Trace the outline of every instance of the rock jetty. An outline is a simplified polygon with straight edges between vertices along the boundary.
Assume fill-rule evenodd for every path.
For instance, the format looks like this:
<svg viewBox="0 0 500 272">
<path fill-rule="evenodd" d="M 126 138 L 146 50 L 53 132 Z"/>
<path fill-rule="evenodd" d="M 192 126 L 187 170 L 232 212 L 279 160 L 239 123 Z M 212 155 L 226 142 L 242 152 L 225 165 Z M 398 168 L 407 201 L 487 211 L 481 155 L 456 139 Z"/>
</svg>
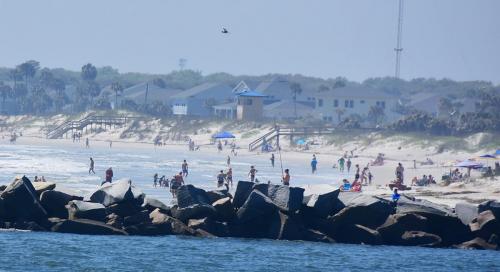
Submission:
<svg viewBox="0 0 500 272">
<path fill-rule="evenodd" d="M 175 205 L 170 207 L 155 199 L 147 197 L 127 179 L 104 185 L 85 197 L 70 195 L 56 190 L 56 186 L 48 184 L 34 184 L 26 177 L 17 178 L 9 185 L 0 187 L 0 228 L 12 228 L 25 230 L 97 235 L 183 235 L 203 237 L 234 237 L 300 240 L 329 243 L 439 247 L 498 250 L 500 241 L 500 202 L 490 201 L 477 205 L 463 203 L 452 209 L 431 202 L 404 197 L 395 205 L 387 199 L 355 193 L 334 191 L 323 194 L 304 196 L 304 189 L 278 185 L 260 184 L 244 181 L 238 182 L 234 196 L 225 190 L 206 191 L 188 184 L 179 188 Z"/>
</svg>

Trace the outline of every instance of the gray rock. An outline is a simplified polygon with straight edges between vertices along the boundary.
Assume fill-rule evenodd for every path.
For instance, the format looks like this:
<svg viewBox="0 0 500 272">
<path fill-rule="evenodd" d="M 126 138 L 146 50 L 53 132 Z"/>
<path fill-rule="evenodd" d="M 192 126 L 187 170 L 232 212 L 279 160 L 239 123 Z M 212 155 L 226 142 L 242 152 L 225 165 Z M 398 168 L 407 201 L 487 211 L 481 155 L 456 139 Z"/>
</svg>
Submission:
<svg viewBox="0 0 500 272">
<path fill-rule="evenodd" d="M 226 222 L 230 221 L 235 217 L 236 213 L 233 205 L 230 198 L 226 197 L 216 201 L 212 204 L 216 211 L 218 220 L 226 221 Z"/>
<path fill-rule="evenodd" d="M 98 203 L 86 202 L 78 200 L 74 200 L 69 202 L 67 206 L 68 212 L 68 218 L 73 220 L 76 219 L 86 219 L 104 222 L 106 217 L 105 207 L 102 204 Z"/>
<path fill-rule="evenodd" d="M 168 215 L 170 212 L 170 208 L 162 202 L 161 201 L 154 198 L 149 197 L 145 197 L 142 207 L 150 211 L 151 212 L 158 208 L 159 209 L 163 212 L 167 213 Z"/>
<path fill-rule="evenodd" d="M 102 204 L 105 206 L 111 206 L 109 205 L 125 202 L 131 202 L 138 205 L 142 205 L 145 195 L 139 189 L 132 186 L 132 182 L 126 179 L 122 179 L 112 183 L 107 183 L 103 184 L 100 188 L 85 198 L 85 201 L 88 201 Z"/>
<path fill-rule="evenodd" d="M 181 208 L 174 206 L 171 210 L 172 216 L 178 219 L 183 222 L 187 223 L 189 219 L 198 219 L 202 218 L 209 217 L 211 218 L 216 216 L 217 214 L 215 209 L 212 205 L 204 204 L 195 204 L 187 207 Z"/>
<path fill-rule="evenodd" d="M 47 217 L 47 213 L 39 201 L 35 190 L 29 179 L 24 176 L 21 178 L 16 178 L 12 183 L 7 186 L 0 196 L 3 200 L 3 219 L 6 220 L 29 221 L 38 221 Z"/>
<path fill-rule="evenodd" d="M 500 235 L 500 219 L 499 221 L 491 210 L 487 210 L 480 213 L 469 225 L 472 232 L 474 236 L 484 238 L 482 239 L 488 240 L 492 234 Z"/>
<path fill-rule="evenodd" d="M 282 212 L 279 212 L 279 220 L 273 220 L 270 226 L 268 238 L 272 239 L 283 240 L 302 240 L 301 223 L 297 219 L 293 218 Z"/>
<path fill-rule="evenodd" d="M 232 198 L 232 195 L 225 189 L 221 189 L 219 190 L 215 190 L 207 191 L 206 193 L 210 203 L 213 203 L 220 199 L 225 198 L 227 197 Z"/>
<path fill-rule="evenodd" d="M 154 224 L 150 222 L 142 222 L 135 225 L 125 227 L 125 229 L 124 229 L 127 233 L 131 235 L 150 236 L 154 236 L 171 235 L 172 233 L 172 229 L 170 224 Z"/>
<path fill-rule="evenodd" d="M 127 227 L 128 226 L 135 225 L 143 223 L 151 223 L 150 217 L 149 216 L 150 212 L 147 210 L 143 210 L 133 215 L 129 216 L 123 218 L 123 225 Z"/>
<path fill-rule="evenodd" d="M 51 182 L 34 182 L 32 183 L 38 196 L 40 196 L 42 192 L 50 190 L 54 190 L 56 188 L 56 184 Z"/>
<path fill-rule="evenodd" d="M 487 250 L 497 250 L 499 249 L 498 245 L 488 243 L 488 242 L 481 238 L 477 237 L 469 241 L 467 241 L 455 246 L 456 248 L 463 249 L 468 249 Z"/>
<path fill-rule="evenodd" d="M 170 225 L 172 232 L 172 234 L 178 235 L 182 235 L 193 236 L 196 234 L 196 231 L 190 228 L 185 224 L 179 220 L 167 215 L 163 213 L 158 209 L 156 209 L 156 210 L 150 213 L 150 218 L 153 224 L 166 224 Z"/>
<path fill-rule="evenodd" d="M 336 241 L 332 238 L 325 234 L 317 230 L 309 229 L 303 229 L 301 235 L 303 240 L 308 241 L 314 242 L 331 243 L 335 243 Z"/>
<path fill-rule="evenodd" d="M 338 200 L 339 191 L 338 189 L 324 194 L 315 194 L 305 197 L 303 204 L 307 207 L 311 208 L 315 216 L 322 217 L 326 218 L 327 216 L 332 215 L 335 211 L 336 204 Z"/>
<path fill-rule="evenodd" d="M 256 184 L 253 189 L 259 191 L 271 199 L 274 204 L 279 207 L 282 211 L 292 213 L 300 209 L 303 201 L 304 195 L 303 197 L 304 190 L 303 188 L 280 185 Z"/>
<path fill-rule="evenodd" d="M 401 245 L 410 246 L 436 247 L 440 245 L 442 240 L 439 236 L 432 234 L 424 232 L 418 231 L 407 231 L 402 235 L 401 240 L 402 240 Z"/>
<path fill-rule="evenodd" d="M 202 205 L 206 204 L 209 205 L 212 203 L 209 198 L 206 191 L 202 189 L 196 187 L 192 185 L 182 185 L 177 191 L 177 204 L 179 208 L 184 208 L 195 205 Z"/>
<path fill-rule="evenodd" d="M 106 214 L 116 214 L 122 217 L 125 217 L 133 215 L 140 211 L 145 209 L 136 203 L 128 201 L 125 202 L 122 202 L 110 205 L 104 208 L 106 209 Z"/>
<path fill-rule="evenodd" d="M 471 223 L 473 219 L 477 217 L 479 213 L 479 209 L 477 205 L 472 204 L 468 203 L 457 203 L 455 207 L 455 212 L 456 214 L 463 224 L 467 224 L 466 225 Z"/>
<path fill-rule="evenodd" d="M 66 207 L 69 201 L 76 200 L 83 200 L 83 197 L 71 195 L 58 191 L 53 190 L 49 190 L 41 193 L 40 198 L 40 202 L 46 211 L 49 217 L 56 217 L 66 219 L 68 219 L 68 211 Z"/>
<path fill-rule="evenodd" d="M 395 245 L 402 245 L 404 241 L 401 238 L 404 233 L 408 231 L 422 231 L 424 232 L 428 230 L 427 223 L 427 218 L 417 214 L 407 213 L 409 214 L 394 214 L 389 216 L 384 224 L 377 229 L 386 244 Z"/>
<path fill-rule="evenodd" d="M 269 235 L 269 230 L 270 226 L 275 220 L 279 220 L 279 209 L 272 201 L 272 200 L 257 190 L 254 190 L 249 196 L 244 204 L 238 209 L 235 220 L 230 227 L 230 231 L 233 235 L 238 237 L 261 238 L 267 238 Z"/>
<path fill-rule="evenodd" d="M 342 242 L 342 243 L 361 244 L 379 245 L 382 244 L 382 239 L 380 235 L 377 231 L 358 224 L 352 225 L 344 225 L 339 229 L 334 237 L 335 241 Z"/>
<path fill-rule="evenodd" d="M 255 184 L 255 183 L 247 181 L 238 181 L 234 195 L 233 200 L 233 204 L 235 208 L 240 208 L 245 202 L 249 196 L 252 191 Z"/>
<path fill-rule="evenodd" d="M 128 235 L 125 231 L 115 228 L 104 223 L 92 220 L 84 219 L 75 219 L 73 220 L 64 220 L 60 222 L 55 224 L 52 228 L 52 232 L 71 233 L 78 234 L 101 235 Z"/>
<path fill-rule="evenodd" d="M 200 219 L 190 219 L 188 223 L 188 227 L 193 229 L 196 230 L 200 230 L 200 229 L 218 237 L 224 237 L 228 236 L 228 228 L 227 224 L 220 222 L 215 221 L 209 218 L 204 218 Z"/>
<path fill-rule="evenodd" d="M 481 213 L 481 212 L 489 210 L 492 211 L 496 218 L 500 218 L 500 201 L 489 200 L 491 201 L 486 201 L 478 205 L 478 212 Z"/>
</svg>

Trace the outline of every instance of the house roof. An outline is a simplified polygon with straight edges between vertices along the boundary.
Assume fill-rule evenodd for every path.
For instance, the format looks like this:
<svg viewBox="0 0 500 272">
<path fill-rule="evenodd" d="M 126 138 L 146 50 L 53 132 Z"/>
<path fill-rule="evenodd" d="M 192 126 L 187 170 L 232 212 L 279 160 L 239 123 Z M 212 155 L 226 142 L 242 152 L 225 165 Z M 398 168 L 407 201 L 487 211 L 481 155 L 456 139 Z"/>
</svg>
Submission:
<svg viewBox="0 0 500 272">
<path fill-rule="evenodd" d="M 237 96 L 244 97 L 267 97 L 267 95 L 260 93 L 256 91 L 249 90 L 247 91 L 246 91 L 236 94 Z"/>
<path fill-rule="evenodd" d="M 289 81 L 280 77 L 274 77 L 274 78 L 267 80 L 263 80 L 255 89 L 255 91 L 272 96 L 279 98 L 283 98 L 288 97 L 290 96 L 292 92 L 291 90 Z"/>
<path fill-rule="evenodd" d="M 146 88 L 148 91 L 148 101 L 159 100 L 166 100 L 170 99 L 174 95 L 179 93 L 183 90 L 166 88 L 162 88 L 152 83 L 144 82 L 132 86 L 128 88 L 124 89 L 122 96 L 125 98 L 131 99 L 139 102 L 143 102 L 146 94 Z"/>
<path fill-rule="evenodd" d="M 226 103 L 213 106 L 214 109 L 235 109 L 236 107 L 236 102 L 229 102 L 231 103 Z"/>
<path fill-rule="evenodd" d="M 347 87 L 337 88 L 329 91 L 317 92 L 315 96 L 322 98 L 338 97 L 345 98 L 359 98 L 370 99 L 368 98 L 377 99 L 398 99 L 395 96 L 388 94 L 381 90 L 366 87 L 362 86 L 345 86 Z"/>
<path fill-rule="evenodd" d="M 204 83 L 200 85 L 199 85 L 187 90 L 181 92 L 177 94 L 172 96 L 172 98 L 179 99 L 185 98 L 194 97 L 202 93 L 219 89 L 221 90 L 221 94 L 222 96 L 226 95 L 231 94 L 232 89 L 228 86 L 224 84 L 216 83 Z M 227 93 L 223 92 L 227 91 Z"/>
</svg>

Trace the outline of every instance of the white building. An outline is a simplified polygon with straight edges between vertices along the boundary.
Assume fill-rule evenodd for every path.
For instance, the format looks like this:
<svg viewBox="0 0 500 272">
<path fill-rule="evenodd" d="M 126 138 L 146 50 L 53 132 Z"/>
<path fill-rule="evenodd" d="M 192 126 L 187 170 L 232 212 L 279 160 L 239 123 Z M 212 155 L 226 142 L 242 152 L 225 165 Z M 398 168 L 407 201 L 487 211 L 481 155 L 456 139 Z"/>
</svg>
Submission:
<svg viewBox="0 0 500 272">
<path fill-rule="evenodd" d="M 370 111 L 371 107 L 379 107 L 383 109 L 385 115 L 384 120 L 386 122 L 391 122 L 396 120 L 400 115 L 392 111 L 399 98 L 390 95 L 382 91 L 360 86 L 345 86 L 347 87 L 337 88 L 329 91 L 317 92 L 316 97 L 316 106 L 314 110 L 316 117 L 325 121 L 337 124 L 343 120 L 353 115 L 356 115 L 362 118 L 366 118 Z"/>
</svg>

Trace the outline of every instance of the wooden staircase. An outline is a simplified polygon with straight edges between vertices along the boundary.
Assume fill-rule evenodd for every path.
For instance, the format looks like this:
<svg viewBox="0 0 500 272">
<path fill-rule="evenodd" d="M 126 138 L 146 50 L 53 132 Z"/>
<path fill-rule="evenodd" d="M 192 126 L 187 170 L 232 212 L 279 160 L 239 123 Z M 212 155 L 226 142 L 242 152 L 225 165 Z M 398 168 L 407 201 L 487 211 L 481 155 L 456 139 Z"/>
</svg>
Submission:
<svg viewBox="0 0 500 272">
<path fill-rule="evenodd" d="M 249 151 L 253 151 L 258 148 L 264 144 L 270 142 L 276 138 L 276 146 L 279 146 L 280 136 L 290 136 L 290 140 L 293 141 L 294 136 L 308 136 L 321 135 L 332 134 L 336 131 L 334 127 L 282 127 L 276 126 L 268 132 L 261 136 L 256 139 L 249 144 Z"/>
<path fill-rule="evenodd" d="M 81 131 L 88 126 L 98 126 L 106 128 L 108 125 L 109 127 L 116 126 L 122 126 L 126 124 L 130 120 L 137 117 L 119 116 L 104 116 L 91 115 L 79 120 L 73 120 L 67 121 L 54 128 L 49 129 L 46 135 L 48 139 L 52 139 L 61 138 L 65 134 L 70 131 Z"/>
</svg>

